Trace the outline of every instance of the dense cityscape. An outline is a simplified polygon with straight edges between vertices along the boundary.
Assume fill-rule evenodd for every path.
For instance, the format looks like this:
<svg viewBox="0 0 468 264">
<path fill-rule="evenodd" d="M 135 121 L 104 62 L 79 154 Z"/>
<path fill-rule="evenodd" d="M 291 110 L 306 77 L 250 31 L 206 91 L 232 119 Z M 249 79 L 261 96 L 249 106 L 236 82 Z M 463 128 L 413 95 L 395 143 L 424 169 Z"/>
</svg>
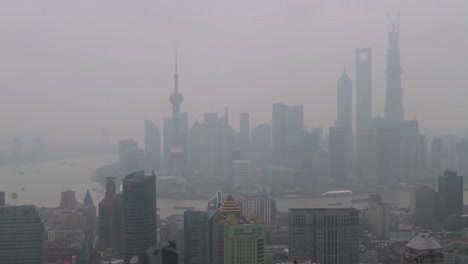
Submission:
<svg viewBox="0 0 468 264">
<path fill-rule="evenodd" d="M 387 33 L 385 103 L 382 117 L 376 116 L 373 106 L 373 49 L 369 47 L 355 48 L 354 75 L 350 77 L 345 67 L 336 77 L 336 119 L 332 127 L 308 126 L 304 120 L 305 105 L 272 104 L 271 121 L 251 127 L 250 114 L 247 109 L 238 116 L 231 116 L 228 107 L 196 117 L 193 124 L 189 123 L 189 112 L 184 110 L 184 87 L 178 83 L 185 76 L 179 69 L 178 47 L 174 47 L 174 62 L 173 89 L 166 92 L 172 109 L 168 109 L 161 131 L 155 120 L 144 120 L 141 125 L 144 135 L 144 143 L 132 138 L 121 139 L 115 147 L 104 130 L 99 141 L 63 155 L 48 154 L 40 137 L 25 140 L 18 136 L 12 138 L 11 151 L 0 151 L 0 165 L 14 172 L 18 178 L 40 173 L 39 164 L 53 161 L 71 170 L 82 165 L 71 161 L 73 155 L 92 154 L 109 154 L 114 160 L 97 164 L 89 178 L 95 185 L 82 194 L 71 185 L 50 195 L 60 197 L 60 203 L 53 207 L 23 202 L 22 197 L 35 188 L 4 189 L 0 181 L 0 264 L 321 264 L 405 264 L 416 263 L 459 264 L 468 263 L 468 206 L 464 204 L 464 179 L 468 174 L 468 134 L 463 137 L 445 134 L 428 139 L 421 131 L 418 120 L 405 115 L 404 91 L 402 83 L 403 67 L 400 55 L 400 22 L 398 17 L 389 16 Z M 231 127 L 234 118 L 240 127 Z"/>
</svg>

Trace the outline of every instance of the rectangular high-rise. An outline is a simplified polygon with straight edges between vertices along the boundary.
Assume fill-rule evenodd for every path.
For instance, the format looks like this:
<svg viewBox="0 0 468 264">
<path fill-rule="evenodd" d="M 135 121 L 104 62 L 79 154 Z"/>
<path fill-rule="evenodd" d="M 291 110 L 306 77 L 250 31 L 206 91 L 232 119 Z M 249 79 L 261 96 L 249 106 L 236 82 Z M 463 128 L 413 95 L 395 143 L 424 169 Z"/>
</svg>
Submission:
<svg viewBox="0 0 468 264">
<path fill-rule="evenodd" d="M 239 140 L 240 149 L 241 153 L 241 158 L 244 159 L 250 159 L 250 151 L 249 153 L 250 145 L 250 133 L 249 114 L 247 113 L 241 113 L 240 116 Z"/>
<path fill-rule="evenodd" d="M 372 53 L 371 48 L 360 48 L 356 50 L 356 132 L 358 134 L 361 128 L 365 128 L 369 126 L 371 122 L 372 118 Z"/>
<path fill-rule="evenodd" d="M 312 262 L 331 264 L 359 264 L 359 211 L 353 208 L 338 208 L 334 209 L 318 208 L 309 208 L 305 209 L 289 209 L 289 255 L 290 259 L 303 259 L 312 260 Z"/>
<path fill-rule="evenodd" d="M 250 224 L 240 224 L 236 225 L 230 225 L 225 228 L 224 251 L 224 264 L 265 264 L 265 254 L 266 230 L 264 225 Z"/>
<path fill-rule="evenodd" d="M 354 153 L 353 127 L 352 123 L 353 119 L 352 112 L 353 114 L 352 103 L 352 82 L 344 70 L 343 73 L 337 82 L 337 117 L 335 125 L 339 127 L 343 127 L 345 131 L 345 153 L 348 160 L 352 160 L 351 159 Z"/>
<path fill-rule="evenodd" d="M 254 167 L 262 167 L 266 166 L 271 165 L 272 148 L 271 144 L 271 126 L 268 124 L 260 124 L 252 130 L 251 137 L 251 159 Z"/>
<path fill-rule="evenodd" d="M 104 250 L 108 248 L 114 248 L 119 253 L 123 253 L 123 223 L 122 194 L 116 194 L 116 186 L 115 177 L 107 177 L 105 197 L 100 202 L 98 206 L 99 213 L 98 226 L 99 237 L 98 246 L 99 250 Z"/>
<path fill-rule="evenodd" d="M 207 256 L 208 252 L 208 240 L 207 242 L 208 234 L 208 229 L 207 231 L 208 224 L 207 213 L 199 211 L 184 211 L 184 254 L 185 264 L 206 264 L 208 260 Z"/>
<path fill-rule="evenodd" d="M 431 187 L 427 186 L 418 186 L 411 189 L 410 204 L 410 211 L 412 216 L 413 222 L 414 227 L 431 228 L 436 221 L 436 194 L 435 190 Z"/>
<path fill-rule="evenodd" d="M 256 220 L 256 218 L 260 218 L 266 226 L 268 230 L 274 230 L 277 211 L 276 204 L 276 200 L 272 198 L 268 195 L 245 195 L 242 200 L 242 214 L 249 220 Z"/>
<path fill-rule="evenodd" d="M 273 165 L 281 167 L 296 169 L 300 170 L 302 167 L 301 160 L 304 125 L 303 116 L 303 105 L 289 106 L 282 104 L 273 104 L 272 123 L 272 151 Z"/>
<path fill-rule="evenodd" d="M 238 185 L 246 185 L 252 182 L 251 176 L 252 174 L 251 162 L 248 160 L 234 160 L 233 163 L 233 173 L 234 183 Z"/>
<path fill-rule="evenodd" d="M 5 207 L 0 207 L 0 263 L 5 264 L 44 264 L 44 226 L 40 215 L 33 206 L 7 206 Z"/>
<path fill-rule="evenodd" d="M 440 175 L 438 179 L 438 214 L 441 220 L 452 214 L 461 215 L 463 212 L 463 189 L 464 187 L 463 176 L 458 175 L 458 172 L 448 170 L 444 172 L 444 175 Z"/>
<path fill-rule="evenodd" d="M 156 245 L 156 174 L 145 175 L 144 171 L 138 171 L 125 177 L 123 181 L 123 200 L 122 198 L 123 210 L 124 250 L 124 260 L 126 264 L 135 256 L 142 256 L 148 248 Z"/>
<path fill-rule="evenodd" d="M 152 122 L 148 120 L 145 120 L 145 169 L 148 173 L 152 171 L 159 172 L 161 169 L 161 141 L 160 132 L 157 126 Z"/>
<path fill-rule="evenodd" d="M 345 134 L 345 129 L 342 127 L 330 127 L 329 134 L 329 142 L 330 164 L 330 175 L 332 179 L 337 183 L 342 183 L 347 180 L 346 171 L 346 160 L 345 147 L 346 143 Z"/>
</svg>

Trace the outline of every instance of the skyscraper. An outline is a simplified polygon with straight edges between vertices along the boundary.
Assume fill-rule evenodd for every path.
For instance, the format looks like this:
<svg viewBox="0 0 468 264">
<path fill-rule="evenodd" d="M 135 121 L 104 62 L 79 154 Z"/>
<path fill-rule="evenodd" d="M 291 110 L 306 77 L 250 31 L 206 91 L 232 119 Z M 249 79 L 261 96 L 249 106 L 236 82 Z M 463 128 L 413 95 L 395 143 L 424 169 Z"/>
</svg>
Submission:
<svg viewBox="0 0 468 264">
<path fill-rule="evenodd" d="M 163 165 L 165 170 L 169 170 L 171 167 L 171 156 L 170 151 L 172 148 L 173 136 L 172 117 L 168 116 L 165 116 L 163 120 L 163 144 L 164 142 L 163 149 L 164 160 Z"/>
<path fill-rule="evenodd" d="M 389 47 L 387 50 L 386 91 L 385 106 L 384 117 L 389 123 L 398 125 L 400 122 L 404 120 L 403 99 L 403 92 L 401 84 L 401 80 L 402 70 L 400 62 L 400 50 L 398 46 L 399 42 L 399 23 L 397 19 L 396 21 L 389 21 L 389 30 L 388 35 Z"/>
<path fill-rule="evenodd" d="M 302 142 L 304 126 L 303 117 L 303 105 L 289 106 L 282 104 L 273 104 L 272 123 L 272 151 L 273 165 L 288 168 L 300 170 L 301 166 Z"/>
<path fill-rule="evenodd" d="M 66 190 L 61 193 L 61 195 L 60 208 L 73 209 L 75 209 L 77 204 L 76 198 L 76 194 L 75 192 L 70 190 Z"/>
<path fill-rule="evenodd" d="M 411 188 L 410 205 L 410 209 L 413 221 L 413 225 L 416 227 L 428 228 L 432 228 L 434 223 L 436 222 L 436 194 L 435 190 L 431 187 L 427 186 L 419 186 Z"/>
<path fill-rule="evenodd" d="M 359 212 L 355 209 L 349 208 L 326 209 L 322 208 L 312 209 L 289 209 L 289 255 L 290 259 L 303 259 L 312 260 L 312 262 L 338 264 L 359 264 Z"/>
<path fill-rule="evenodd" d="M 376 185 L 378 180 L 378 175 L 377 152 L 378 154 L 377 129 L 375 128 L 372 127 L 368 128 L 361 128 L 356 140 L 361 143 L 356 145 L 356 149 L 358 160 L 358 171 L 360 178 L 364 179 L 363 184 L 372 185 Z"/>
<path fill-rule="evenodd" d="M 185 264 L 206 264 L 208 260 L 207 255 L 208 251 L 207 247 L 208 243 L 207 238 L 208 234 L 207 229 L 207 213 L 199 211 L 184 211 L 184 253 Z"/>
<path fill-rule="evenodd" d="M 353 114 L 352 105 L 352 83 L 345 70 L 344 69 L 341 76 L 337 82 L 337 119 L 335 124 L 336 126 L 344 128 L 345 136 L 345 153 L 348 160 L 350 160 L 353 154 L 353 145 L 354 147 L 353 138 L 353 128 L 352 124 L 353 120 L 352 112 Z"/>
<path fill-rule="evenodd" d="M 267 195 L 245 195 L 242 200 L 242 213 L 248 220 L 252 220 L 261 219 L 263 223 L 267 228 L 269 230 L 273 230 L 274 226 L 275 228 L 277 210 L 276 205 L 276 200 L 272 198 Z"/>
<path fill-rule="evenodd" d="M 252 130 L 251 137 L 251 156 L 254 167 L 262 167 L 267 166 L 271 164 L 272 149 L 271 148 L 271 126 L 268 124 L 260 124 Z"/>
<path fill-rule="evenodd" d="M 388 239 L 390 232 L 390 221 L 391 205 L 386 203 L 381 202 L 380 196 L 376 199 L 370 195 L 368 203 L 368 216 L 369 228 L 373 235 L 379 238 Z"/>
<path fill-rule="evenodd" d="M 330 174 L 331 178 L 336 182 L 334 183 L 342 184 L 347 178 L 346 171 L 345 142 L 345 129 L 342 127 L 330 127 L 329 134 L 329 142 L 330 164 Z"/>
<path fill-rule="evenodd" d="M 125 173 L 132 173 L 144 169 L 145 157 L 144 150 L 138 147 L 138 143 L 133 139 L 127 139 L 119 141 L 119 151 L 120 165 L 122 169 L 123 169 Z"/>
<path fill-rule="evenodd" d="M 44 226 L 40 215 L 33 206 L 7 206 L 5 207 L 0 207 L 0 262 L 3 264 L 15 264 L 19 263 L 24 264 L 44 264 Z"/>
<path fill-rule="evenodd" d="M 144 171 L 138 171 L 125 177 L 123 181 L 123 208 L 124 252 L 124 260 L 127 264 L 133 256 L 142 256 L 147 249 L 156 244 L 156 174 L 145 175 Z"/>
<path fill-rule="evenodd" d="M 161 169 L 161 145 L 160 132 L 157 126 L 152 122 L 148 120 L 145 120 L 145 169 L 148 173 L 152 171 L 159 172 Z"/>
<path fill-rule="evenodd" d="M 444 150 L 441 139 L 439 138 L 434 138 L 431 145 L 431 177 L 436 177 L 441 174 L 443 173 L 444 168 Z"/>
<path fill-rule="evenodd" d="M 233 163 L 233 173 L 234 183 L 237 185 L 246 185 L 252 182 L 251 177 L 252 173 L 251 162 L 248 160 L 234 160 Z"/>
<path fill-rule="evenodd" d="M 369 126 L 371 122 L 372 118 L 372 53 L 371 48 L 360 48 L 356 50 L 356 130 L 358 135 L 361 128 L 365 128 Z"/>
<path fill-rule="evenodd" d="M 241 113 L 240 116 L 239 140 L 240 149 L 241 153 L 241 158 L 244 159 L 250 159 L 250 150 L 249 152 L 250 146 L 250 133 L 249 114 L 247 113 Z"/>
<path fill-rule="evenodd" d="M 98 246 L 100 250 L 104 250 L 108 248 L 114 248 L 119 253 L 123 253 L 123 215 L 122 194 L 116 194 L 116 186 L 115 177 L 108 177 L 107 179 L 105 196 L 98 205 L 99 214 L 98 225 L 99 239 Z"/>
<path fill-rule="evenodd" d="M 186 155 L 183 148 L 182 141 L 181 118 L 180 106 L 184 99 L 183 95 L 179 91 L 178 85 L 179 77 L 178 72 L 177 55 L 176 51 L 175 58 L 175 62 L 174 85 L 174 90 L 171 94 L 169 99 L 172 105 L 172 146 L 170 150 L 171 168 L 171 172 L 177 176 L 181 178 L 184 164 L 185 156 Z"/>
<path fill-rule="evenodd" d="M 444 172 L 444 175 L 440 175 L 438 179 L 438 214 L 441 220 L 452 214 L 461 215 L 463 212 L 463 176 L 458 175 L 456 171 L 448 171 L 448 170 Z"/>
</svg>

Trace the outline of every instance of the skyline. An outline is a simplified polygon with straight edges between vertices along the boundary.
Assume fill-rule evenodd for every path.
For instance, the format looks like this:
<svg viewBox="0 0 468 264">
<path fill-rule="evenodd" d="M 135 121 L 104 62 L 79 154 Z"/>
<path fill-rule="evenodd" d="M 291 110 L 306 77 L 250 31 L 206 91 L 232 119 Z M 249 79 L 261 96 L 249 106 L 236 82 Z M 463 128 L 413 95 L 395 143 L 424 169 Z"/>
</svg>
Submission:
<svg viewBox="0 0 468 264">
<path fill-rule="evenodd" d="M 320 4 L 303 1 L 291 5 L 273 1 L 261 6 L 256 4 L 246 11 L 246 2 L 213 5 L 204 0 L 191 9 L 187 2 L 145 3 L 139 6 L 116 3 L 110 13 L 103 13 L 105 5 L 96 3 L 91 10 L 86 3 L 71 5 L 50 1 L 45 4 L 55 3 L 54 10 L 50 11 L 37 6 L 42 12 L 13 3 L 1 20 L 13 28 L 20 10 L 26 25 L 6 31 L 4 59 L 0 67 L 5 76 L 0 82 L 5 94 L 1 99 L 5 141 L 16 135 L 27 137 L 38 136 L 63 140 L 78 140 L 98 136 L 102 128 L 109 130 L 113 141 L 124 138 L 143 138 L 143 120 L 148 119 L 155 122 L 161 130 L 163 116 L 170 116 L 170 104 L 167 99 L 173 88 L 173 57 L 174 41 L 178 42 L 180 86 L 185 98 L 181 111 L 189 113 L 189 127 L 197 118 L 201 120 L 204 112 L 222 113 L 225 105 L 229 107 L 232 127 L 238 129 L 240 112 L 249 112 L 251 119 L 251 127 L 271 121 L 272 103 L 304 104 L 304 120 L 308 126 L 321 126 L 325 129 L 333 124 L 336 114 L 336 82 L 345 66 L 353 84 L 353 96 L 355 92 L 355 48 L 372 47 L 373 83 L 373 116 L 383 116 L 384 104 L 388 13 L 400 15 L 400 45 L 402 65 L 404 71 L 402 83 L 406 119 L 418 118 L 422 133 L 431 137 L 440 133 L 464 135 L 465 131 L 463 108 L 467 82 L 462 74 L 468 70 L 464 50 L 468 41 L 462 34 L 449 31 L 460 29 L 461 17 L 457 15 L 467 3 L 457 0 L 458 5 L 445 6 L 441 3 L 418 1 L 411 2 L 397 1 L 380 6 L 370 3 L 351 4 L 340 1 Z M 16 109 L 14 117 L 5 109 Z M 434 11 L 443 19 L 434 20 Z M 427 103 L 421 103 L 422 90 Z M 28 107 L 18 107 L 19 102 L 26 103 Z M 64 23 L 56 25 L 54 18 Z M 440 102 L 434 112 L 434 102 Z M 288 20 L 283 24 L 278 17 Z M 95 21 L 95 28 L 88 28 Z M 341 37 L 350 41 L 338 41 Z M 174 22 L 160 24 L 155 22 Z"/>
</svg>

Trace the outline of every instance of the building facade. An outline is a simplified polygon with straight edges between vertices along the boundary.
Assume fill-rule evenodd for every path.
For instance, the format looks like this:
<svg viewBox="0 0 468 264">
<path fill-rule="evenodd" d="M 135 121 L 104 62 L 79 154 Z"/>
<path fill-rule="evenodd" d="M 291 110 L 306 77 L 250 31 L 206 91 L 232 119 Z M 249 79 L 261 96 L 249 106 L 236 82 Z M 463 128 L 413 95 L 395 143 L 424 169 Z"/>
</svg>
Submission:
<svg viewBox="0 0 468 264">
<path fill-rule="evenodd" d="M 436 201 L 436 193 L 434 189 L 428 186 L 418 186 L 411 189 L 410 204 L 410 209 L 413 221 L 414 227 L 427 228 L 432 228 L 436 221 L 436 210 L 437 206 Z"/>
<path fill-rule="evenodd" d="M 443 219 L 450 215 L 456 214 L 457 215 L 461 215 L 463 212 L 463 177 L 456 172 L 447 170 L 444 174 L 439 176 L 438 181 L 438 214 L 440 219 Z"/>
<path fill-rule="evenodd" d="M 123 181 L 123 197 L 122 201 L 123 207 L 123 219 L 124 241 L 124 260 L 127 264 L 133 256 L 141 256 L 149 247 L 156 245 L 156 174 L 145 175 L 144 171 L 138 171 L 125 177 Z"/>
<path fill-rule="evenodd" d="M 208 243 L 207 239 L 208 235 L 207 226 L 208 228 L 207 216 L 207 212 L 195 211 L 184 211 L 184 254 L 185 264 L 206 264 L 208 261 L 207 255 L 208 251 L 207 247 Z"/>
</svg>

